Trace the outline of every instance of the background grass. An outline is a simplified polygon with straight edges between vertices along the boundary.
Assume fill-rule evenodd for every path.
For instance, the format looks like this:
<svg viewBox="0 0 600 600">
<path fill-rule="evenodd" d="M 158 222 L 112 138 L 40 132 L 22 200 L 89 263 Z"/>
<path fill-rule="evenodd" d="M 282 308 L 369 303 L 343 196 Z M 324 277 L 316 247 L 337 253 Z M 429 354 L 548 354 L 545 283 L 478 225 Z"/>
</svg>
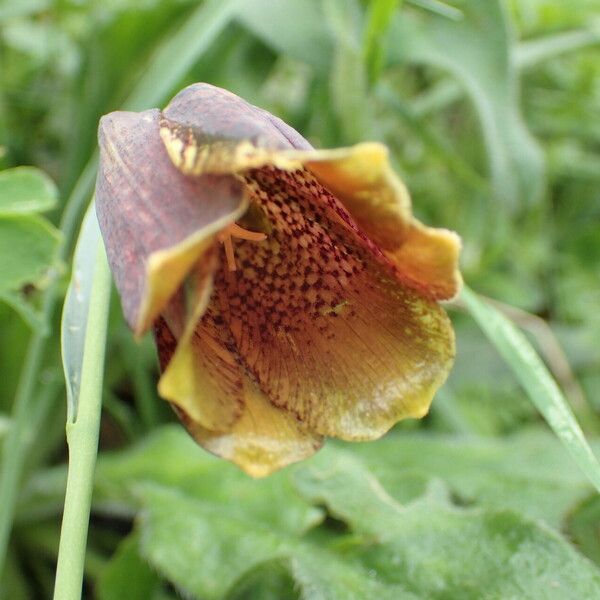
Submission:
<svg viewBox="0 0 600 600">
<path fill-rule="evenodd" d="M 57 224 L 69 196 L 87 201 L 86 184 L 92 181 L 98 117 L 114 109 L 160 107 L 185 84 L 200 80 L 223 86 L 282 117 L 320 148 L 372 139 L 386 142 L 392 150 L 394 163 L 411 190 L 416 214 L 427 223 L 457 230 L 464 240 L 462 270 L 471 288 L 494 299 L 497 308 L 523 329 L 546 362 L 593 446 L 600 429 L 600 158 L 600 48 L 600 2 L 595 0 L 429 1 L 252 0 L 221 2 L 111 0 L 99 3 L 4 0 L 0 5 L 0 168 L 34 164 L 58 184 L 59 203 L 49 219 Z M 499 548 L 485 545 L 486 532 L 523 531 L 535 553 L 557 542 L 556 561 L 569 563 L 593 592 L 598 569 L 581 556 L 600 560 L 600 503 L 554 440 L 515 377 L 460 305 L 450 308 L 458 336 L 458 363 L 425 420 L 402 423 L 384 442 L 331 448 L 301 470 L 259 485 L 248 484 L 233 470 L 195 450 L 177 454 L 170 446 L 186 443 L 169 426 L 175 418 L 156 394 L 157 361 L 149 338 L 135 346 L 114 300 L 110 318 L 99 468 L 86 566 L 85 594 L 91 597 L 119 598 L 119 585 L 140 586 L 127 597 L 171 597 L 181 590 L 200 598 L 235 597 L 349 597 L 347 589 L 359 590 L 356 597 L 436 597 L 435 579 L 446 598 L 506 597 L 512 588 L 495 589 L 496 580 L 508 577 L 471 557 L 472 586 L 465 589 L 466 574 L 442 552 L 422 575 L 398 574 L 384 559 L 374 562 L 361 554 L 369 539 L 381 539 L 383 528 L 363 524 L 347 503 L 357 493 L 384 522 L 396 521 L 351 478 L 363 468 L 400 503 L 414 506 L 398 539 L 431 539 L 431 547 L 453 544 L 451 510 L 484 511 L 468 525 L 484 551 L 504 556 Z M 18 508 L 0 595 L 10 598 L 50 597 L 58 543 L 66 457 L 64 437 L 66 410 L 58 344 L 59 310 L 50 315 L 41 369 L 32 382 L 34 405 L 43 407 L 42 418 L 30 418 L 26 432 L 31 439 L 19 485 Z M 47 273 L 0 306 L 0 408 L 6 437 L 26 345 L 39 321 L 22 319 L 14 307 L 38 316 Z M 231 542 L 212 536 L 253 537 L 252 548 L 272 548 L 248 523 L 273 496 L 300 503 L 297 513 L 278 512 L 279 523 L 264 521 L 286 552 L 256 551 L 262 560 L 244 563 L 252 553 L 235 558 L 249 567 L 234 569 Z M 194 515 L 198 529 L 195 545 L 184 534 L 193 524 L 169 522 L 168 505 L 187 507 L 188 497 L 215 501 Z M 328 488 L 315 490 L 314 473 L 330 464 L 346 476 L 338 497 Z M 416 542 L 406 550 L 396 541 L 393 552 L 421 566 L 434 559 Z M 70 277 L 70 238 L 65 258 L 59 265 L 59 301 Z M 417 503 L 431 501 L 439 502 L 428 529 Z M 332 572 L 319 572 L 314 557 L 327 546 Z M 216 533 L 205 528 L 214 505 L 220 507 L 222 524 Z M 545 583 L 524 568 L 517 575 L 545 590 Z M 531 598 L 535 585 L 523 588 L 514 572 L 516 590 Z M 252 498 L 247 514 L 240 514 L 239 499 Z M 173 460 L 157 465 L 156 447 Z M 163 531 L 182 531 L 181 536 L 164 539 Z"/>
</svg>

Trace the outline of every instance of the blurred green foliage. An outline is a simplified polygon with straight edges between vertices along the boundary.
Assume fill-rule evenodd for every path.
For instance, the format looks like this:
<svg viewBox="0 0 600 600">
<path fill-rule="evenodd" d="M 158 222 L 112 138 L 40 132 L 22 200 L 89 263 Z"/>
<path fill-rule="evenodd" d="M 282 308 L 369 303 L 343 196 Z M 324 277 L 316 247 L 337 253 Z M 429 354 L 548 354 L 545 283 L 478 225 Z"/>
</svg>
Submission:
<svg viewBox="0 0 600 600">
<path fill-rule="evenodd" d="M 201 80 L 225 87 L 282 117 L 320 148 L 372 139 L 384 141 L 412 193 L 415 211 L 426 223 L 458 230 L 464 241 L 462 269 L 471 287 L 521 311 L 506 309 L 529 333 L 571 401 L 584 430 L 592 437 L 600 432 L 600 124 L 600 0 L 519 0 L 404 0 L 232 0 L 221 14 L 199 21 L 197 0 L 96 1 L 5 0 L 0 3 L 0 169 L 34 164 L 57 182 L 61 201 L 49 218 L 57 224 L 63 205 L 95 151 L 98 116 L 125 105 L 143 109 L 144 95 L 130 96 L 153 63 L 191 56 L 164 81 L 147 83 L 161 103 L 185 84 Z M 329 447 L 311 461 L 260 483 L 251 481 L 228 465 L 210 458 L 166 423 L 172 420 L 168 406 L 155 395 L 156 359 L 149 340 L 135 346 L 114 301 L 112 307 L 101 445 L 84 592 L 88 598 L 173 598 L 179 590 L 199 598 L 389 597 L 424 598 L 591 598 L 600 593 L 599 569 L 581 555 L 600 561 L 600 510 L 589 486 L 548 432 L 491 346 L 460 311 L 453 310 L 459 352 L 455 370 L 424 421 L 404 423 L 385 440 L 365 446 Z M 2 593 L 9 598 L 45 598 L 51 595 L 65 476 L 64 395 L 61 391 L 58 336 L 53 333 L 36 393 L 49 404 L 42 424 L 35 424 Z M 7 220 L 19 220 L 21 243 L 29 226 L 47 231 L 32 242 L 38 261 L 9 285 L 0 308 L 0 413 L 8 419 L 27 340 L 37 321 L 39 296 L 56 244 L 53 229 L 37 215 L 4 215 L 0 196 L 0 242 L 6 267 L 17 268 L 15 244 L 3 230 Z M 37 192 L 38 212 L 52 205 Z M 0 439 L 11 424 L 3 418 Z M 56 313 L 48 326 L 58 332 Z M 200 29 L 210 44 L 201 48 Z"/>
</svg>

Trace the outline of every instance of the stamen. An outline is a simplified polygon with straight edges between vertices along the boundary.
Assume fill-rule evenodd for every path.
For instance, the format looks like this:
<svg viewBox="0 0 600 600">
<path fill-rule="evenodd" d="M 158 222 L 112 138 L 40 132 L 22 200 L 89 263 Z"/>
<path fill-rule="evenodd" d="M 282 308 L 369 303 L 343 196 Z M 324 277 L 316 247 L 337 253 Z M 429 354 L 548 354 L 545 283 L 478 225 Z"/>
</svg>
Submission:
<svg viewBox="0 0 600 600">
<path fill-rule="evenodd" d="M 267 236 L 263 233 L 250 231 L 243 228 L 236 223 L 232 223 L 220 232 L 217 237 L 220 242 L 224 244 L 225 254 L 229 271 L 234 271 L 237 269 L 232 239 L 233 237 L 244 240 L 258 242 L 265 240 Z"/>
</svg>

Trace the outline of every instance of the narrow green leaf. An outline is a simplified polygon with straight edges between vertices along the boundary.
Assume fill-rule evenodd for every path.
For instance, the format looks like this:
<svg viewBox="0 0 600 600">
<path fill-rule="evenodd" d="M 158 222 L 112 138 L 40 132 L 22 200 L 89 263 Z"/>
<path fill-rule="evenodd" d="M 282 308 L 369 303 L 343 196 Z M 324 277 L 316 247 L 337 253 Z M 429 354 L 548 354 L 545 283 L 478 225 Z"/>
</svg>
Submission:
<svg viewBox="0 0 600 600">
<path fill-rule="evenodd" d="M 83 353 L 89 313 L 89 308 L 95 263 L 99 245 L 100 234 L 93 202 L 84 217 L 74 255 L 71 280 L 65 298 L 63 309 L 61 327 L 61 347 L 67 394 L 68 422 L 73 422 L 77 413 L 77 402 L 81 380 L 81 372 L 83 361 Z"/>
<path fill-rule="evenodd" d="M 600 492 L 600 466 L 585 438 L 582 431 L 558 386 L 525 336 L 503 315 L 494 308 L 478 298 L 476 294 L 466 287 L 462 291 L 461 297 L 475 320 L 513 371 L 515 375 L 535 405 L 591 482 Z"/>
<path fill-rule="evenodd" d="M 408 0 L 410 3 L 433 13 L 452 20 L 460 20 L 463 15 L 461 10 L 451 5 L 440 0 Z"/>
<path fill-rule="evenodd" d="M 333 67 L 330 77 L 330 93 L 334 110 L 343 134 L 342 138 L 344 143 L 356 143 L 362 140 L 369 130 L 369 114 L 371 109 L 367 94 L 367 74 L 365 70 L 364 58 L 360 44 L 360 35 L 362 28 L 360 7 L 356 1 L 348 2 L 341 0 L 324 0 L 324 10 L 334 43 Z"/>
<path fill-rule="evenodd" d="M 516 48 L 515 57 L 517 65 L 521 69 L 525 69 L 533 67 L 543 62 L 564 54 L 576 51 L 583 48 L 593 45 L 600 44 L 600 30 L 591 30 L 583 29 L 560 33 L 522 42 Z"/>
<path fill-rule="evenodd" d="M 420 140 L 425 144 L 430 152 L 444 160 L 451 169 L 454 175 L 475 189 L 484 192 L 489 192 L 489 183 L 473 169 L 471 165 L 461 158 L 458 152 L 431 127 L 430 123 L 410 104 L 401 101 L 390 87 L 385 84 L 379 84 L 377 93 L 405 122 L 418 135 Z"/>
<path fill-rule="evenodd" d="M 151 61 L 151 65 L 137 85 L 125 104 L 127 110 L 142 110 L 159 106 L 166 100 L 173 89 L 203 53 L 226 27 L 240 6 L 240 0 L 205 0 L 190 16 L 179 30 L 159 46 Z"/>
<path fill-rule="evenodd" d="M 62 600 L 79 600 L 81 596 L 88 530 L 101 416 L 103 380 L 111 285 L 110 271 L 103 245 L 98 241 L 89 305 L 89 314 L 85 335 L 77 411 L 66 424 L 66 434 L 69 451 L 68 473 L 56 571 L 54 598 Z"/>
<path fill-rule="evenodd" d="M 0 216 L 24 214 L 46 211 L 54 207 L 57 200 L 57 188 L 51 179 L 41 171 L 32 167 L 16 167 L 16 168 L 0 171 Z"/>
<path fill-rule="evenodd" d="M 367 9 L 367 21 L 364 33 L 364 47 L 363 52 L 370 83 L 373 84 L 378 79 L 384 64 L 384 44 L 388 27 L 394 14 L 398 9 L 402 0 L 374 0 L 369 5 Z"/>
<path fill-rule="evenodd" d="M 458 22 L 431 13 L 417 17 L 407 11 L 401 11 L 390 29 L 390 35 L 395 42 L 390 48 L 390 60 L 430 64 L 449 71 L 463 87 L 474 106 L 481 125 L 495 197 L 513 210 L 520 206 L 539 202 L 545 182 L 545 166 L 541 150 L 527 128 L 519 104 L 519 88 L 518 71 L 512 51 L 513 40 L 502 3 L 498 0 L 462 0 L 461 7 L 463 18 Z"/>
</svg>

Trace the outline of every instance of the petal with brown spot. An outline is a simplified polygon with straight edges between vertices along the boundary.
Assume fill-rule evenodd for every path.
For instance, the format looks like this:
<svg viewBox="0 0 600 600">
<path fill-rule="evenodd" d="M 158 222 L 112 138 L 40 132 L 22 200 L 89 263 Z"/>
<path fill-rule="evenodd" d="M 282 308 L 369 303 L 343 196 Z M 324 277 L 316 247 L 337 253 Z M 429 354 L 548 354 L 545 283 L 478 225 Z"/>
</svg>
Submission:
<svg viewBox="0 0 600 600">
<path fill-rule="evenodd" d="M 403 183 L 390 166 L 388 149 L 380 143 L 363 143 L 352 147 L 329 150 L 314 150 L 297 132 L 275 117 L 227 91 L 205 84 L 195 84 L 183 90 L 170 102 L 161 119 L 161 136 L 173 162 L 184 174 L 211 174 L 239 173 L 269 165 L 292 172 L 305 166 L 343 204 L 361 230 L 384 252 L 397 267 L 397 276 L 420 293 L 434 300 L 449 300 L 458 294 L 462 281 L 458 266 L 461 245 L 459 236 L 449 230 L 426 227 L 412 216 L 410 195 Z"/>
<path fill-rule="evenodd" d="M 449 300 L 457 295 L 463 282 L 458 267 L 461 244 L 459 236 L 450 230 L 427 227 L 413 217 L 409 192 L 393 171 L 389 163 L 389 153 L 384 145 L 373 143 L 363 143 L 353 147 L 334 150 L 319 150 L 304 154 L 303 163 L 335 197 L 342 202 L 358 226 L 390 259 L 396 266 L 399 277 L 421 293 L 435 300 Z"/>
<path fill-rule="evenodd" d="M 271 403 L 294 413 L 305 426 L 319 434 L 357 440 L 379 437 L 401 418 L 424 416 L 435 392 L 446 378 L 454 358 L 454 336 L 447 314 L 435 303 L 399 282 L 388 258 L 351 226 L 352 220 L 338 201 L 307 171 L 288 172 L 266 167 L 247 174 L 248 191 L 255 206 L 260 206 L 271 223 L 271 234 L 260 244 L 239 243 L 236 249 L 239 267 L 234 273 L 219 269 L 215 275 L 216 302 L 230 328 L 239 355 Z"/>
</svg>

